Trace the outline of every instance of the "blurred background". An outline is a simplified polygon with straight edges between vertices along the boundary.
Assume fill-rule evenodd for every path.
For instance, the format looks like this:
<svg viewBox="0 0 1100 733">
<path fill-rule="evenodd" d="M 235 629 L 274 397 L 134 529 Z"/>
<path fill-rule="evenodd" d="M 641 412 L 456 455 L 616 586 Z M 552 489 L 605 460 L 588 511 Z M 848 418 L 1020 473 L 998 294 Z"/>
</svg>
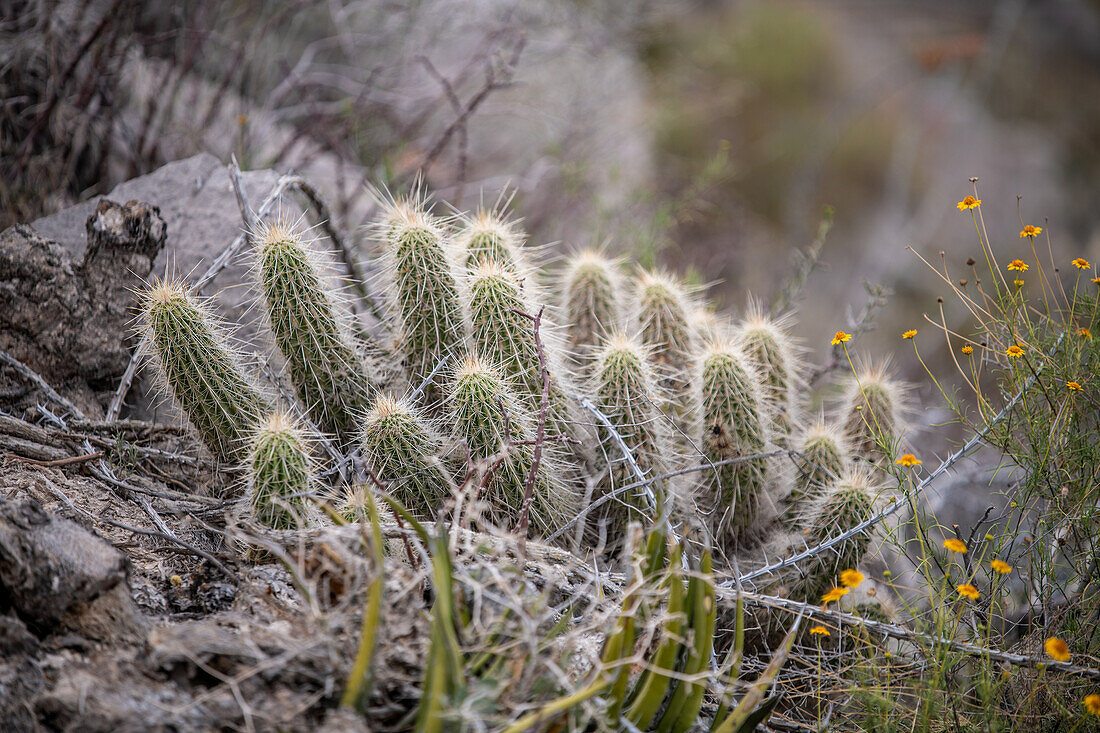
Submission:
<svg viewBox="0 0 1100 733">
<path fill-rule="evenodd" d="M 287 0 L 283 2 L 98 0 L 62 2 L 0 0 L 0 229 L 109 192 L 117 183 L 202 151 L 245 167 L 300 171 L 326 194 L 339 225 L 359 240 L 373 210 L 366 184 L 405 190 L 421 170 L 437 199 L 463 210 L 509 195 L 533 242 L 560 251 L 600 243 L 644 264 L 668 265 L 700 284 L 721 307 L 737 312 L 750 294 L 771 299 L 828 216 L 833 226 L 798 308 L 795 329 L 816 361 L 826 358 L 830 333 L 851 326 L 874 296 L 864 283 L 880 285 L 893 295 L 875 313 L 877 328 L 859 337 L 859 350 L 882 357 L 896 351 L 895 368 L 906 378 L 927 383 L 901 330 L 920 328 L 922 354 L 932 365 L 947 363 L 944 341 L 921 316 L 935 313 L 944 285 L 907 247 L 937 261 L 942 250 L 957 277 L 979 246 L 971 217 L 955 209 L 975 178 L 993 248 L 1010 258 L 1025 253 L 1021 224 L 1043 225 L 1060 263 L 1078 255 L 1100 260 L 1100 7 L 1096 0 L 973 2 L 877 0 L 644 0 L 596 2 L 581 0 Z M 948 312 L 951 325 L 966 328 L 962 312 Z"/>
</svg>

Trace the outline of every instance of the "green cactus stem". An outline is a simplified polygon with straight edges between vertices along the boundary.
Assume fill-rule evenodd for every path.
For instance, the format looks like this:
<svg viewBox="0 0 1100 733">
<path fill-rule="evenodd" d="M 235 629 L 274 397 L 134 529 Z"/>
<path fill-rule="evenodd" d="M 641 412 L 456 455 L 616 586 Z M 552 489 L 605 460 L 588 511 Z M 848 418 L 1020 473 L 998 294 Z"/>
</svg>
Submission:
<svg viewBox="0 0 1100 733">
<path fill-rule="evenodd" d="M 179 282 L 162 282 L 151 287 L 140 295 L 142 328 L 151 346 L 165 383 L 206 446 L 219 458 L 238 461 L 245 456 L 253 430 L 272 410 L 242 368 L 240 357 L 229 345 L 228 339 L 206 304 L 191 294 Z"/>
<path fill-rule="evenodd" d="M 373 388 L 362 360 L 354 347 L 336 298 L 322 278 L 315 256 L 297 228 L 285 221 L 262 226 L 256 237 L 258 274 L 269 323 L 277 345 L 286 360 L 288 370 L 298 396 L 312 418 L 322 430 L 335 436 L 346 449 L 358 438 L 357 418 L 365 410 Z"/>
<path fill-rule="evenodd" d="M 254 433 L 246 462 L 246 473 L 249 502 L 257 519 L 266 526 L 276 529 L 297 529 L 306 525 L 309 508 L 309 499 L 314 488 L 314 468 L 305 434 L 288 414 L 276 412 Z"/>
</svg>

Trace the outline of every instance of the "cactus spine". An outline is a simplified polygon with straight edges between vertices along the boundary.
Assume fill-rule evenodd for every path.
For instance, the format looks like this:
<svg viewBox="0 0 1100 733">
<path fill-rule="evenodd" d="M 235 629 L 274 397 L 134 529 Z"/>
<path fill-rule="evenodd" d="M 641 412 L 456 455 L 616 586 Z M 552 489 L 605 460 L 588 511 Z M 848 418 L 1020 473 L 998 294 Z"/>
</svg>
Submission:
<svg viewBox="0 0 1100 733">
<path fill-rule="evenodd" d="M 620 301 L 623 290 L 623 280 L 616 263 L 594 250 L 585 250 L 571 257 L 566 264 L 562 286 L 562 298 L 561 311 L 566 322 L 569 347 L 579 355 L 588 354 L 598 346 L 603 336 L 620 325 L 622 316 Z"/>
<path fill-rule="evenodd" d="M 903 387 L 888 377 L 884 367 L 868 367 L 860 370 L 847 385 L 842 402 L 841 412 L 845 434 L 856 454 L 872 462 L 887 460 L 901 435 L 901 408 L 904 397 Z"/>
<path fill-rule="evenodd" d="M 524 294 L 517 279 L 495 263 L 489 262 L 478 267 L 469 284 L 469 309 L 474 344 L 479 355 L 493 365 L 515 385 L 520 398 L 529 411 L 537 413 L 540 408 L 543 382 L 532 321 L 519 313 L 534 315 L 536 311 Z M 553 333 L 544 315 L 543 327 L 540 332 L 544 352 L 551 375 L 547 421 L 549 435 L 572 435 L 576 428 L 562 384 L 566 378 Z"/>
<path fill-rule="evenodd" d="M 498 525 L 507 526 L 514 524 L 520 512 L 533 459 L 533 445 L 522 444 L 535 438 L 534 420 L 528 408 L 517 398 L 502 375 L 472 354 L 459 363 L 448 383 L 447 413 L 455 428 L 456 437 L 465 442 L 470 461 L 483 464 L 483 470 L 493 470 L 480 497 L 490 507 L 490 519 Z M 576 507 L 576 502 L 559 478 L 561 469 L 555 465 L 555 451 L 551 444 L 545 444 L 540 462 L 529 512 L 529 526 L 534 534 L 547 533 L 561 525 Z"/>
<path fill-rule="evenodd" d="M 775 441 L 782 447 L 788 447 L 790 434 L 797 417 L 797 383 L 794 368 L 793 346 L 783 321 L 770 318 L 762 312 L 759 305 L 753 304 L 738 329 L 738 336 L 742 342 L 744 351 L 761 376 L 765 399 L 775 424 Z"/>
<path fill-rule="evenodd" d="M 842 475 L 848 464 L 850 452 L 846 437 L 841 430 L 820 420 L 805 430 L 798 438 L 797 449 L 805 463 L 796 481 L 789 499 L 790 505 L 795 508 L 802 502 L 813 498 Z"/>
<path fill-rule="evenodd" d="M 447 242 L 442 225 L 424 209 L 423 202 L 414 197 L 389 203 L 381 229 L 384 261 L 391 277 L 389 284 L 391 310 L 397 319 L 398 349 L 403 355 L 407 372 L 415 382 L 429 375 L 444 357 L 453 355 L 460 348 L 466 332 L 453 253 Z M 429 402 L 438 390 L 429 389 Z"/>
<path fill-rule="evenodd" d="M 870 517 L 874 511 L 881 489 L 874 484 L 868 471 L 856 469 L 847 471 L 817 497 L 809 502 L 800 516 L 800 523 L 808 527 L 806 541 L 814 546 L 853 528 Z M 798 589 L 807 601 L 816 602 L 821 594 L 837 583 L 837 576 L 843 570 L 857 567 L 862 561 L 870 545 L 870 537 L 864 532 L 850 538 L 813 558 Z"/>
<path fill-rule="evenodd" d="M 702 412 L 705 417 L 702 439 L 707 459 L 712 462 L 743 458 L 764 452 L 769 444 L 768 423 L 759 384 L 753 369 L 731 341 L 711 342 L 704 350 L 701 359 Z M 758 533 L 770 504 L 767 491 L 769 460 L 757 457 L 740 463 L 723 465 L 700 473 L 700 491 L 704 498 L 703 506 L 712 512 L 712 528 L 716 537 L 729 549 L 742 545 L 747 538 Z"/>
<path fill-rule="evenodd" d="M 433 516 L 450 494 L 451 483 L 447 477 L 437 456 L 441 441 L 436 437 L 432 428 L 417 409 L 407 401 L 384 394 L 379 394 L 362 420 L 361 444 L 366 463 L 380 480 L 385 482 L 390 493 L 410 510 L 422 516 Z"/>
<path fill-rule="evenodd" d="M 187 417 L 211 452 L 222 459 L 239 460 L 244 456 L 253 430 L 271 411 L 264 398 L 243 371 L 238 357 L 219 328 L 215 318 L 205 304 L 187 292 L 180 282 L 161 282 L 141 295 L 143 327 L 166 383 Z"/>
<path fill-rule="evenodd" d="M 341 320 L 335 299 L 328 289 L 299 230 L 283 222 L 263 226 L 257 236 L 258 254 L 258 273 L 270 326 L 277 345 L 287 362 L 287 367 L 299 398 L 321 429 L 336 436 L 344 447 L 351 445 L 357 436 L 357 416 L 365 410 L 371 389 L 364 367 Z"/>
<path fill-rule="evenodd" d="M 308 512 L 308 501 L 313 489 L 313 463 L 304 434 L 296 425 L 290 416 L 280 412 L 272 414 L 264 425 L 256 430 L 251 442 L 246 464 L 249 501 L 258 520 L 267 526 L 276 529 L 293 529 L 305 526 Z"/>
<path fill-rule="evenodd" d="M 667 424 L 656 405 L 658 387 L 648 352 L 638 339 L 616 333 L 609 336 L 596 358 L 593 390 L 596 406 L 603 414 L 631 452 L 633 459 L 647 480 L 668 471 L 672 447 Z M 673 498 L 665 480 L 649 485 L 653 501 L 648 500 L 646 487 L 621 493 L 605 505 L 599 517 L 608 521 L 615 540 L 621 535 L 628 521 L 643 521 L 648 524 Z M 629 460 L 606 426 L 600 425 L 598 430 L 602 446 L 611 463 L 600 485 L 601 496 L 638 480 Z"/>
</svg>

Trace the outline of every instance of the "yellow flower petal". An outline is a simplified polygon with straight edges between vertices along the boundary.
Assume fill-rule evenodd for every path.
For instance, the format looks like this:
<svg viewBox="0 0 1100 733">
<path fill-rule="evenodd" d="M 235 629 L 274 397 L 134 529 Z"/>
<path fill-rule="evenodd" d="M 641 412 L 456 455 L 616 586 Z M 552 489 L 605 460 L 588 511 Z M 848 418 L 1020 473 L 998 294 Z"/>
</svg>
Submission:
<svg viewBox="0 0 1100 733">
<path fill-rule="evenodd" d="M 839 574 L 841 585 L 847 588 L 853 588 L 858 586 L 865 580 L 865 576 L 859 571 L 855 569 L 846 569 Z"/>
<path fill-rule="evenodd" d="M 1047 655 L 1059 662 L 1068 662 L 1072 659 L 1068 646 L 1064 640 L 1056 637 L 1050 637 L 1045 642 L 1044 647 Z"/>
<path fill-rule="evenodd" d="M 972 584 L 962 584 L 957 586 L 957 590 L 961 596 L 968 598 L 971 600 L 977 600 L 981 597 L 979 591 Z"/>
<path fill-rule="evenodd" d="M 943 547 L 948 550 L 955 553 L 964 554 L 967 552 L 967 547 L 961 540 L 954 538 L 949 538 L 943 542 Z"/>
</svg>

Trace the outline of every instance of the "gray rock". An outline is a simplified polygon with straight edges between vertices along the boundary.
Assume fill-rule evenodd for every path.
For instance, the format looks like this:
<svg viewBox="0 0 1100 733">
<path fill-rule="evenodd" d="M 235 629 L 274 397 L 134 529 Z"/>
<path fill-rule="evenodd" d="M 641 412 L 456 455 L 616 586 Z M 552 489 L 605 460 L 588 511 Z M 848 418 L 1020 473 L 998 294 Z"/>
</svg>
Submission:
<svg viewBox="0 0 1100 733">
<path fill-rule="evenodd" d="M 130 358 L 123 339 L 133 315 L 127 310 L 134 290 L 147 275 L 165 243 L 165 223 L 156 208 L 134 200 L 124 205 L 101 199 L 76 233 L 87 233 L 87 245 L 78 256 L 28 227 L 18 225 L 0 233 L 0 347 L 56 385 L 79 391 L 80 384 L 101 385 L 114 380 L 124 371 Z"/>
<path fill-rule="evenodd" d="M 81 604 L 90 604 L 104 594 L 125 582 L 127 570 L 126 558 L 113 547 L 71 521 L 53 518 L 34 500 L 20 502 L 0 501 L 0 594 L 6 597 L 17 614 L 33 631 L 50 632 Z"/>
</svg>

